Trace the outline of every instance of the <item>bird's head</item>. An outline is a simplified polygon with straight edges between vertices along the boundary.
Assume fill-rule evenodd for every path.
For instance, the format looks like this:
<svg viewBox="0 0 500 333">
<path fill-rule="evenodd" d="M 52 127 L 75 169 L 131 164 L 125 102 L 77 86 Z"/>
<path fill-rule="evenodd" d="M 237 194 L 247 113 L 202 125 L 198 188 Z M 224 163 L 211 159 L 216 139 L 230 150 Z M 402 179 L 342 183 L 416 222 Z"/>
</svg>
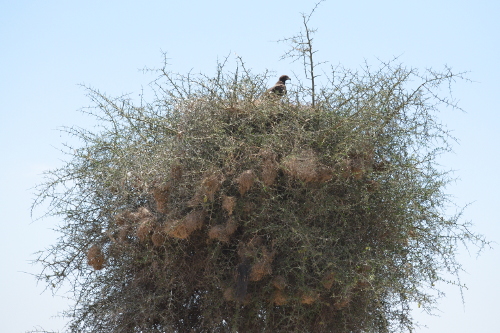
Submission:
<svg viewBox="0 0 500 333">
<path fill-rule="evenodd" d="M 280 75 L 279 81 L 283 82 L 284 83 L 288 80 L 292 80 L 286 75 L 282 75 L 281 77 Z"/>
</svg>

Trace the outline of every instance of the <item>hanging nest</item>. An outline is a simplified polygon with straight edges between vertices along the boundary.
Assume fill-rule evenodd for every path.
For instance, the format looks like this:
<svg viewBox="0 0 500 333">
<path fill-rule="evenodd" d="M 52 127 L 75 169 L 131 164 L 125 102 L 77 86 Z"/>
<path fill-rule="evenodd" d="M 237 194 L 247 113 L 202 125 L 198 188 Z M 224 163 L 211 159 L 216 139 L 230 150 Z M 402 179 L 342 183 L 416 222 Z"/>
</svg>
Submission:
<svg viewBox="0 0 500 333">
<path fill-rule="evenodd" d="M 100 247 L 96 245 L 92 245 L 94 246 L 90 247 L 87 253 L 87 261 L 88 265 L 92 266 L 95 270 L 100 270 L 104 268 L 105 261 L 105 257 Z"/>
<path fill-rule="evenodd" d="M 236 232 L 238 226 L 234 220 L 234 219 L 230 218 L 224 225 L 216 225 L 210 228 L 208 235 L 209 239 L 215 239 L 221 242 L 225 242 L 226 243 L 230 241 L 230 237 Z"/>
<path fill-rule="evenodd" d="M 255 173 L 251 170 L 246 170 L 240 174 L 236 180 L 236 182 L 238 185 L 240 195 L 243 196 L 246 192 L 250 190 L 254 183 L 256 178 Z"/>
</svg>

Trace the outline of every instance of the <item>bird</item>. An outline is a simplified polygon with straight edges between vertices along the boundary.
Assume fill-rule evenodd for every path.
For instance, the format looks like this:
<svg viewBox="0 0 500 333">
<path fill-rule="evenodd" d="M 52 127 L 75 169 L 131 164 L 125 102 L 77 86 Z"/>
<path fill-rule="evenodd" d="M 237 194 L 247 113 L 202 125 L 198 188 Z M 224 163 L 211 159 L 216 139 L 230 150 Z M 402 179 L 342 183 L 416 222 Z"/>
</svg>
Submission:
<svg viewBox="0 0 500 333">
<path fill-rule="evenodd" d="M 286 85 L 285 85 L 287 80 L 291 80 L 287 75 L 284 75 L 280 76 L 278 81 L 274 86 L 270 88 L 265 92 L 265 96 L 274 97 L 280 97 L 284 96 L 287 92 Z"/>
</svg>

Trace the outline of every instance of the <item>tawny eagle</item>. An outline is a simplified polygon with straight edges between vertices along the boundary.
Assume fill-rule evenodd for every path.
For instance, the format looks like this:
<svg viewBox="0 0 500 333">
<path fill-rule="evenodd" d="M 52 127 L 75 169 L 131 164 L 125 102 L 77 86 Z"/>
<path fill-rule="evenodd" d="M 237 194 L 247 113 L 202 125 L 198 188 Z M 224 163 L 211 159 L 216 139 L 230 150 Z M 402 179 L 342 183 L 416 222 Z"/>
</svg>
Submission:
<svg viewBox="0 0 500 333">
<path fill-rule="evenodd" d="M 285 84 L 287 80 L 291 80 L 287 75 L 283 75 L 281 76 L 280 76 L 279 80 L 274 86 L 270 88 L 266 91 L 265 96 L 278 96 L 280 97 L 286 94 L 287 90 Z"/>
</svg>

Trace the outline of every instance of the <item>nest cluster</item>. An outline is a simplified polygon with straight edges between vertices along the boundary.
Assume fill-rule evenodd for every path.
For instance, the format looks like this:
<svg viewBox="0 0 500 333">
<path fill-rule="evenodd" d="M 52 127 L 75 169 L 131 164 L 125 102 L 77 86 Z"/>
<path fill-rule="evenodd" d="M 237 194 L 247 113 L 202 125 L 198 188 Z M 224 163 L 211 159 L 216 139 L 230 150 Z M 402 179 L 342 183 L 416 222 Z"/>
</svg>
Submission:
<svg viewBox="0 0 500 333">
<path fill-rule="evenodd" d="M 89 250 L 89 263 L 94 269 L 103 269 L 103 263 L 90 260 L 97 248 L 101 259 L 106 252 L 109 269 L 124 275 L 123 256 L 135 258 L 127 264 L 127 277 L 131 282 L 122 292 L 131 287 L 135 293 L 144 288 L 155 296 L 155 301 L 138 302 L 135 294 L 130 312 L 136 315 L 143 302 L 159 310 L 172 302 L 172 290 L 177 296 L 169 310 L 175 315 L 175 322 L 182 324 L 190 310 L 197 314 L 188 326 L 205 325 L 225 327 L 231 321 L 239 331 L 252 331 L 256 320 L 264 325 L 279 318 L 281 329 L 288 330 L 308 316 L 310 322 L 304 329 L 321 331 L 340 324 L 350 330 L 361 329 L 365 324 L 359 319 L 379 310 L 382 321 L 386 291 L 380 276 L 387 276 L 388 263 L 395 268 L 396 262 L 377 262 L 376 256 L 388 248 L 402 261 L 411 236 L 402 208 L 392 196 L 397 184 L 393 178 L 398 162 L 368 139 L 343 134 L 343 119 L 334 115 L 323 117 L 310 107 L 273 101 L 223 108 L 217 103 L 199 99 L 189 102 L 177 127 L 178 133 L 159 159 L 135 157 L 135 172 L 117 188 L 116 198 L 120 204 L 124 193 L 131 204 L 124 205 L 108 217 L 107 238 L 100 238 L 100 249 L 93 245 Z M 145 317 L 151 320 L 155 312 L 148 310 Z M 266 312 L 266 318 L 261 318 L 257 310 Z M 395 213 L 402 221 L 393 220 Z"/>
<path fill-rule="evenodd" d="M 238 82 L 224 78 L 199 85 L 197 91 L 184 97 L 187 87 L 178 85 L 165 91 L 179 91 L 178 95 L 167 96 L 146 108 L 117 103 L 96 92 L 92 94 L 110 120 L 103 133 L 87 136 L 86 147 L 78 150 L 70 169 L 80 172 L 77 182 L 78 202 L 71 211 L 72 229 L 65 241 L 87 265 L 76 263 L 72 267 L 84 278 L 80 308 L 73 313 L 72 331 L 145 332 L 383 332 L 412 327 L 410 308 L 412 302 L 432 302 L 422 285 L 437 282 L 442 267 L 435 239 L 443 234 L 443 226 L 453 227 L 455 221 L 442 219 L 439 209 L 442 199 L 443 175 L 436 172 L 431 162 L 436 150 L 413 149 L 436 136 L 424 94 L 401 94 L 403 83 L 410 74 L 399 69 L 350 81 L 323 94 L 314 107 L 299 101 L 257 99 L 259 88 L 250 77 Z"/>
</svg>

